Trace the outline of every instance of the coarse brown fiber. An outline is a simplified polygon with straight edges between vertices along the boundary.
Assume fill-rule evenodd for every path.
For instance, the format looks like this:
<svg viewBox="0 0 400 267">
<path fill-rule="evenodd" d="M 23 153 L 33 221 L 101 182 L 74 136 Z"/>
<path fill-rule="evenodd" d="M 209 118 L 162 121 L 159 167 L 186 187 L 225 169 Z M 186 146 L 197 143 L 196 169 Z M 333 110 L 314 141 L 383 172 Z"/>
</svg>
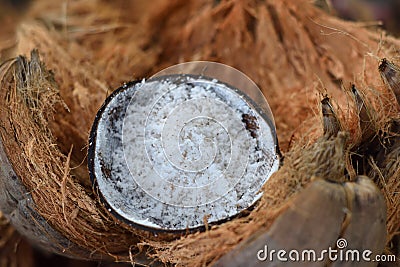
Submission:
<svg viewBox="0 0 400 267">
<path fill-rule="evenodd" d="M 354 83 L 366 101 L 374 134 L 387 131 L 390 120 L 399 120 L 399 107 L 389 87 L 384 84 L 378 71 L 378 66 L 382 57 L 398 63 L 400 41 L 374 29 L 369 29 L 361 23 L 346 22 L 325 13 L 307 1 L 286 0 L 278 1 L 237 0 L 223 1 L 155 0 L 150 4 L 145 1 L 123 1 L 79 0 L 62 2 L 41 0 L 34 2 L 17 28 L 16 41 L 11 54 L 15 56 L 24 55 L 2 64 L 0 76 L 0 135 L 10 161 L 36 204 L 38 213 L 67 238 L 95 255 L 108 255 L 118 260 L 130 261 L 133 256 L 143 250 L 150 257 L 167 264 L 182 266 L 202 266 L 210 264 L 260 229 L 267 229 L 279 215 L 287 209 L 292 197 L 316 178 L 338 181 L 354 178 L 360 171 L 348 161 L 351 156 L 372 139 L 363 140 L 363 133 L 367 131 L 360 122 L 356 103 L 350 96 L 350 83 Z M 207 231 L 188 234 L 181 236 L 167 234 L 159 235 L 133 229 L 115 220 L 102 206 L 92 190 L 86 165 L 86 153 L 89 131 L 97 110 L 111 91 L 127 81 L 146 77 L 167 66 L 191 60 L 209 60 L 221 62 L 241 70 L 257 83 L 267 98 L 274 115 L 280 147 L 285 156 L 283 167 L 272 176 L 263 189 L 263 198 L 248 215 L 212 227 Z M 387 250 L 394 251 L 392 239 L 399 235 L 400 194 L 399 151 L 395 150 L 384 157 L 396 163 L 379 166 L 370 161 L 372 168 L 370 175 L 385 196 L 387 207 Z M 334 138 L 323 137 L 319 103 L 325 95 L 330 95 L 342 124 L 342 131 Z M 344 178 L 345 168 L 351 178 Z"/>
</svg>

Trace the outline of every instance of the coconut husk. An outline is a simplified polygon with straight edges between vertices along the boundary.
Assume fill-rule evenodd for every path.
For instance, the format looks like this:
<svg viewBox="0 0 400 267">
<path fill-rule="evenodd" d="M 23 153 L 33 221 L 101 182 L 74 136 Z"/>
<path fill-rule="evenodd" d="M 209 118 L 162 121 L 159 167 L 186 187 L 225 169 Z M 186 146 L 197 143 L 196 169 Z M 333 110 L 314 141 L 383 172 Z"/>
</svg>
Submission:
<svg viewBox="0 0 400 267">
<path fill-rule="evenodd" d="M 128 3 L 123 1 L 109 2 L 96 0 L 67 2 L 63 4 L 43 0 L 34 2 L 25 20 L 19 25 L 17 33 L 18 44 L 14 47 L 13 55 L 25 55 L 2 65 L 0 100 L 0 133 L 5 152 L 16 174 L 35 204 L 33 209 L 57 234 L 72 243 L 70 251 L 62 242 L 57 243 L 65 254 L 73 257 L 96 258 L 110 256 L 117 260 L 135 261 L 135 256 L 146 254 L 149 259 L 180 266 L 204 266 L 215 262 L 239 243 L 262 229 L 268 229 L 279 216 L 287 210 L 293 197 L 313 181 L 312 177 L 340 182 L 355 179 L 359 170 L 352 165 L 351 157 L 365 141 L 356 101 L 350 98 L 350 83 L 354 83 L 369 104 L 369 112 L 376 112 L 373 122 L 375 133 L 386 128 L 387 118 L 396 116 L 397 109 L 393 94 L 382 81 L 378 71 L 379 60 L 384 57 L 395 60 L 400 42 L 382 32 L 372 31 L 362 24 L 342 21 L 319 10 L 308 1 L 209 1 L 157 0 L 150 5 L 141 0 Z M 129 227 L 115 220 L 103 207 L 91 188 L 86 165 L 86 152 L 89 130 L 98 109 L 112 89 L 126 81 L 145 77 L 169 65 L 190 60 L 214 60 L 233 66 L 244 72 L 259 85 L 268 100 L 274 114 L 280 146 L 285 154 L 285 160 L 281 169 L 273 175 L 263 189 L 264 195 L 253 211 L 231 221 L 212 226 L 207 231 L 177 235 L 156 235 Z M 384 183 L 376 183 L 386 197 L 388 220 L 387 250 L 394 251 L 393 239 L 398 235 L 398 204 L 398 198 L 387 198 L 398 192 L 398 175 Z M 319 108 L 320 95 L 329 95 L 333 100 L 343 133 L 330 137 L 324 137 Z M 385 193 L 389 184 L 394 186 L 390 194 Z M 345 177 L 345 170 L 354 174 Z M 33 48 L 38 50 L 28 58 Z"/>
</svg>

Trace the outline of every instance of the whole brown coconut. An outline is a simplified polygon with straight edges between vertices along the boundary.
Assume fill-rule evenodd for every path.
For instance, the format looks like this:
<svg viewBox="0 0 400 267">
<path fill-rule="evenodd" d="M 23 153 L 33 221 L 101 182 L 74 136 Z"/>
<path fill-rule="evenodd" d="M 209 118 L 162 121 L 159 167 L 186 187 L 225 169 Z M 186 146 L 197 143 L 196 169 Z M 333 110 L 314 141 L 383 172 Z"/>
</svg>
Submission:
<svg viewBox="0 0 400 267">
<path fill-rule="evenodd" d="M 176 266 L 239 266 L 260 264 L 254 254 L 267 243 L 277 247 L 302 249 L 308 245 L 318 250 L 333 246 L 338 238 L 345 238 L 354 249 L 370 249 L 373 253 L 400 256 L 399 110 L 399 70 L 396 64 L 400 42 L 382 32 L 368 29 L 361 24 L 343 21 L 325 13 L 305 0 L 260 1 L 256 0 L 198 1 L 119 1 L 82 0 L 62 2 L 41 0 L 33 2 L 24 19 L 18 26 L 15 45 L 11 51 L 7 44 L 7 53 L 15 56 L 0 66 L 0 171 L 1 209 L 18 230 L 38 246 L 69 257 L 89 259 L 110 259 L 147 264 L 162 264 Z M 91 186 L 86 163 L 86 156 L 89 131 L 97 111 L 111 90 L 130 80 L 146 77 L 169 65 L 190 60 L 210 60 L 225 63 L 242 71 L 257 83 L 267 98 L 274 114 L 280 146 L 284 155 L 283 165 L 264 186 L 262 198 L 251 212 L 219 225 L 210 226 L 206 231 L 180 234 L 156 234 L 130 227 L 116 220 L 103 206 Z"/>
</svg>

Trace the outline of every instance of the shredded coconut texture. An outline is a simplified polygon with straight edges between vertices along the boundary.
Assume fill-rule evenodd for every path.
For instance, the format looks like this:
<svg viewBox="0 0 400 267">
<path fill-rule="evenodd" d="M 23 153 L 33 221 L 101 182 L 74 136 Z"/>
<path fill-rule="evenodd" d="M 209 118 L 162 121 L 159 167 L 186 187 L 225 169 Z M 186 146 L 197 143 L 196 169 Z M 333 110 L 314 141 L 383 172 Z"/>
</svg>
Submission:
<svg viewBox="0 0 400 267">
<path fill-rule="evenodd" d="M 276 152 L 276 140 L 273 125 L 252 103 L 250 99 L 238 90 L 217 81 L 202 77 L 183 75 L 173 75 L 154 78 L 134 85 L 121 91 L 111 99 L 99 119 L 95 148 L 95 170 L 98 187 L 107 203 L 116 215 L 133 224 L 155 229 L 172 230 L 182 230 L 200 227 L 206 223 L 212 223 L 232 217 L 254 204 L 261 196 L 260 189 L 273 172 L 277 170 L 279 162 Z"/>
</svg>

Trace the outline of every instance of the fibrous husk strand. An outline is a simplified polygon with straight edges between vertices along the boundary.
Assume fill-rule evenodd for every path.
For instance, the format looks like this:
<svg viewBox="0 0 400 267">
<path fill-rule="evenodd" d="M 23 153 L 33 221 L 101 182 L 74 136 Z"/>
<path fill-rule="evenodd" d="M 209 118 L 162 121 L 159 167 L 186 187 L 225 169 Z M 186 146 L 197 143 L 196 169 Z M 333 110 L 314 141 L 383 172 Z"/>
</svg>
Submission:
<svg viewBox="0 0 400 267">
<path fill-rule="evenodd" d="M 353 146 L 352 151 L 351 158 L 352 164 L 358 175 L 359 174 L 364 175 L 368 174 L 369 170 L 368 161 L 368 157 L 372 156 L 375 157 L 377 153 L 381 150 L 381 146 L 377 130 L 379 128 L 377 120 L 375 116 L 376 112 L 368 101 L 367 97 L 354 85 L 352 85 L 351 90 L 352 96 L 354 100 L 356 113 L 360 136 L 358 136 L 357 143 Z"/>
<path fill-rule="evenodd" d="M 387 121 L 381 124 L 379 135 L 378 153 L 367 155 L 370 167 L 370 175 L 381 189 L 386 201 L 387 209 L 387 229 L 388 233 L 387 244 L 387 249 L 399 257 L 400 255 L 400 245 L 398 241 L 400 234 L 400 145 L 400 126 L 399 115 L 393 115 L 389 112 Z M 379 71 L 385 84 L 392 93 L 399 104 L 400 94 L 399 87 L 400 68 L 395 64 L 383 58 L 379 66 Z M 395 110 L 399 109 L 399 105 L 393 105 Z"/>
<path fill-rule="evenodd" d="M 384 58 L 381 62 L 379 66 L 379 71 L 383 80 L 387 86 L 391 89 L 395 96 L 398 103 L 400 104 L 400 70 L 398 66 Z"/>
<path fill-rule="evenodd" d="M 365 96 L 362 96 L 360 92 L 356 87 L 355 85 L 352 85 L 351 91 L 353 95 L 356 106 L 358 118 L 359 118 L 360 129 L 362 134 L 360 142 L 363 143 L 372 138 L 376 131 L 376 129 L 374 123 L 375 121 L 373 115 L 374 110 L 367 104 Z"/>
<path fill-rule="evenodd" d="M 64 105 L 60 95 L 52 73 L 47 71 L 43 71 L 45 68 L 43 62 L 40 62 L 38 50 L 32 50 L 31 55 L 31 61 L 22 56 L 16 59 L 16 89 L 21 98 L 25 102 L 25 106 L 30 110 L 32 117 L 41 128 L 41 130 L 47 134 L 51 135 L 48 126 L 48 122 L 50 118 L 54 113 L 54 108 L 56 104 Z"/>
<path fill-rule="evenodd" d="M 303 147 L 304 151 L 294 150 L 287 153 L 291 156 L 291 160 L 285 160 L 285 164 L 289 166 L 289 171 L 292 172 L 291 177 L 294 179 L 305 180 L 305 177 L 311 178 L 313 176 L 328 180 L 339 181 L 344 179 L 345 171 L 346 142 L 348 138 L 348 133 L 343 132 L 339 132 L 336 137 L 330 138 L 322 137 L 308 147 Z"/>
<path fill-rule="evenodd" d="M 333 108 L 329 98 L 328 97 L 324 97 L 321 102 L 322 115 L 323 121 L 323 126 L 324 134 L 327 138 L 334 137 L 335 137 L 342 128 L 340 121 Z"/>
</svg>

